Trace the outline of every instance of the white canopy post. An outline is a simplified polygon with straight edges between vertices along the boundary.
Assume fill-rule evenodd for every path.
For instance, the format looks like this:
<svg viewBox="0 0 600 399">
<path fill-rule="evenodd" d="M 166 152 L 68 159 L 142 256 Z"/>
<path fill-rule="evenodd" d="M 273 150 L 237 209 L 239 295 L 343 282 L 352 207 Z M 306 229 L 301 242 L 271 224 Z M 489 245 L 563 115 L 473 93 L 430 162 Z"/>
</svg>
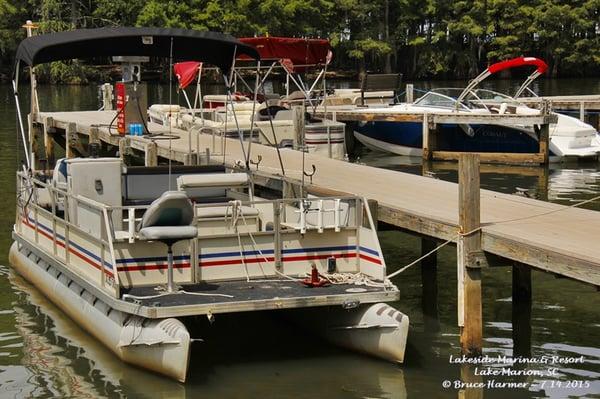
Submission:
<svg viewBox="0 0 600 399">
<path fill-rule="evenodd" d="M 29 155 L 28 146 L 23 123 L 18 94 L 18 77 L 20 62 L 17 62 L 16 70 L 15 74 L 15 78 L 12 82 L 15 101 L 17 113 L 17 117 L 19 124 L 19 129 L 21 134 L 21 138 L 23 145 L 25 155 L 28 168 L 31 168 L 31 163 Z"/>
</svg>

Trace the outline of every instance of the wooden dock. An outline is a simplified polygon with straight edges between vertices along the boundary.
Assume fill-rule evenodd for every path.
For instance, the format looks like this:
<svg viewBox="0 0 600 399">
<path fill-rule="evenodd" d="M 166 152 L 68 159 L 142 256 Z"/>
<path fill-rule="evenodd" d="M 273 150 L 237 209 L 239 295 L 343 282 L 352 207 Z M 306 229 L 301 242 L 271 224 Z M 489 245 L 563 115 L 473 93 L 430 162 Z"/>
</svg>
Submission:
<svg viewBox="0 0 600 399">
<path fill-rule="evenodd" d="M 486 253 L 528 265 L 561 276 L 600 286 L 600 245 L 596 244 L 600 236 L 600 212 L 568 207 L 532 199 L 485 190 L 481 190 L 481 236 L 482 248 Z M 306 178 L 308 191 L 316 193 L 347 193 L 363 196 L 376 202 L 378 221 L 436 240 L 455 240 L 459 230 L 458 211 L 458 185 L 440 180 L 340 161 L 305 153 L 306 169 L 315 164 L 316 172 L 312 179 Z M 150 133 L 160 134 L 154 139 L 117 135 L 114 127 L 111 134 L 107 127 L 114 115 L 114 111 L 40 113 L 35 124 L 44 131 L 47 139 L 55 135 L 66 136 L 70 153 L 76 153 L 86 139 L 107 144 L 114 148 L 120 148 L 121 153 L 135 152 L 145 159 L 146 165 L 155 165 L 163 158 L 187 164 L 219 163 L 234 168 L 244 157 L 239 141 L 231 139 L 216 139 L 208 135 L 190 134 L 186 131 L 149 124 Z M 286 149 L 280 151 L 285 172 L 283 176 L 275 148 L 253 144 L 251 160 L 260 164 L 251 166 L 257 182 L 280 189 L 284 180 L 290 185 L 298 185 L 302 178 L 302 152 Z M 173 140 L 165 139 L 169 131 Z"/>
<path fill-rule="evenodd" d="M 552 109 L 563 111 L 579 111 L 579 119 L 592 125 L 595 129 L 600 130 L 600 95 L 572 95 L 570 96 L 553 96 L 531 97 L 521 97 L 517 100 L 532 107 L 540 107 L 544 102 L 548 102 Z"/>
<path fill-rule="evenodd" d="M 535 153 L 497 153 L 485 152 L 479 153 L 481 162 L 524 165 L 539 164 L 547 164 L 549 159 L 549 124 L 557 122 L 557 116 L 544 111 L 541 115 L 521 115 L 507 114 L 503 115 L 489 114 L 428 113 L 422 114 L 398 111 L 392 112 L 388 111 L 384 108 L 375 108 L 348 106 L 330 106 L 325 112 L 324 108 L 319 108 L 313 113 L 315 117 L 345 122 L 415 122 L 422 123 L 423 129 L 423 160 L 451 160 L 456 161 L 460 157 L 460 152 L 438 150 L 437 129 L 438 124 L 499 124 L 507 126 L 539 126 L 539 151 Z"/>
</svg>

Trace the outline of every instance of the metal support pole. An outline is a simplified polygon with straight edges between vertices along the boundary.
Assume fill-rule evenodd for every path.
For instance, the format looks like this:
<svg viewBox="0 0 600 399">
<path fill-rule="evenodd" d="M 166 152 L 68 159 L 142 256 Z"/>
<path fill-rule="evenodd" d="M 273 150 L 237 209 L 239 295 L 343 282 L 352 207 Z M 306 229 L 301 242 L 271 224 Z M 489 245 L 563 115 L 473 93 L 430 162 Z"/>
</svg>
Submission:
<svg viewBox="0 0 600 399">
<path fill-rule="evenodd" d="M 175 291 L 175 287 L 173 279 L 173 258 L 172 245 L 168 243 L 168 261 L 167 280 L 168 278 L 167 287 L 167 292 L 173 292 Z"/>
<path fill-rule="evenodd" d="M 276 200 L 273 204 L 273 218 L 274 240 L 274 256 L 275 268 L 280 272 L 282 268 L 282 263 L 281 236 L 280 232 L 281 230 L 280 219 L 281 203 Z"/>
</svg>

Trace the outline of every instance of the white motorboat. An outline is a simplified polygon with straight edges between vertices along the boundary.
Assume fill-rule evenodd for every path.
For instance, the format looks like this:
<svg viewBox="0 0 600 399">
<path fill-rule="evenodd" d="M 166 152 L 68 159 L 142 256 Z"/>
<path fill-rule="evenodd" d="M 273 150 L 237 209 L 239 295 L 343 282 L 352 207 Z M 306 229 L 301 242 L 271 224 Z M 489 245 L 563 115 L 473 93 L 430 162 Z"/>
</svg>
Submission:
<svg viewBox="0 0 600 399">
<path fill-rule="evenodd" d="M 443 113 L 536 115 L 542 111 L 531 108 L 512 97 L 494 91 L 476 88 L 482 81 L 491 75 L 506 69 L 526 65 L 536 66 L 536 70 L 529 76 L 518 91 L 516 97 L 536 78 L 545 72 L 547 66 L 543 61 L 532 57 L 521 57 L 497 63 L 490 66 L 463 89 L 435 89 L 426 93 L 413 103 L 403 103 L 384 106 L 370 105 L 369 112 L 400 113 Z M 440 150 L 514 153 L 531 153 L 538 152 L 538 133 L 534 126 L 508 126 L 500 124 L 442 124 L 438 127 L 442 132 L 437 138 L 441 141 L 437 145 Z M 422 156 L 422 124 L 418 122 L 369 122 L 359 124 L 355 129 L 355 137 L 369 149 L 401 155 Z M 600 137 L 593 127 L 570 116 L 554 112 L 558 119 L 557 123 L 550 125 L 550 161 L 559 161 L 568 158 L 597 158 L 600 151 Z M 343 104 L 343 100 L 330 100 L 336 102 Z"/>
</svg>

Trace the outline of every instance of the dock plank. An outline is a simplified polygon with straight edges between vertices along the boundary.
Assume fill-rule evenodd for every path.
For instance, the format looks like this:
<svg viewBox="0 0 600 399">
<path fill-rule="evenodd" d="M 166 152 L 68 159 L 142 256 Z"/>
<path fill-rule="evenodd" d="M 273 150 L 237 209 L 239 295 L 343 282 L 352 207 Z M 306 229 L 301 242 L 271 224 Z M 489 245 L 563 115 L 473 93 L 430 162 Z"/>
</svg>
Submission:
<svg viewBox="0 0 600 399">
<path fill-rule="evenodd" d="M 482 250 L 553 273 L 600 286 L 600 246 L 596 242 L 600 237 L 600 212 L 568 207 L 557 204 L 481 189 Z M 307 169 L 313 164 L 317 167 L 310 188 L 354 194 L 377 201 L 379 207 L 378 216 L 379 220 L 416 233 L 443 239 L 456 239 L 458 228 L 458 188 L 456 184 L 426 177 L 334 160 L 311 154 L 304 154 Z M 95 127 L 100 140 L 116 145 L 120 139 L 114 128 L 109 131 L 108 126 L 114 116 L 114 111 L 39 113 L 39 123 L 50 116 L 56 128 L 65 128 L 70 123 L 76 123 L 78 132 L 87 134 Z M 189 132 L 178 129 L 171 129 L 151 123 L 149 127 L 151 133 L 164 134 L 155 138 L 159 155 L 181 161 L 187 158 L 190 140 Z M 232 167 L 244 158 L 239 140 L 225 139 L 226 154 L 214 154 L 212 136 L 192 134 L 191 147 L 202 155 L 207 148 L 211 149 L 211 160 Z M 252 144 L 252 159 L 263 158 L 258 167 L 252 166 L 253 173 L 265 177 L 280 179 L 282 174 L 276 148 Z M 300 181 L 302 177 L 302 153 L 287 148 L 280 151 L 286 178 Z M 150 138 L 129 136 L 131 147 L 143 150 Z M 172 140 L 165 139 L 165 134 L 174 135 Z M 221 140 L 217 139 L 217 150 L 221 149 Z"/>
</svg>

